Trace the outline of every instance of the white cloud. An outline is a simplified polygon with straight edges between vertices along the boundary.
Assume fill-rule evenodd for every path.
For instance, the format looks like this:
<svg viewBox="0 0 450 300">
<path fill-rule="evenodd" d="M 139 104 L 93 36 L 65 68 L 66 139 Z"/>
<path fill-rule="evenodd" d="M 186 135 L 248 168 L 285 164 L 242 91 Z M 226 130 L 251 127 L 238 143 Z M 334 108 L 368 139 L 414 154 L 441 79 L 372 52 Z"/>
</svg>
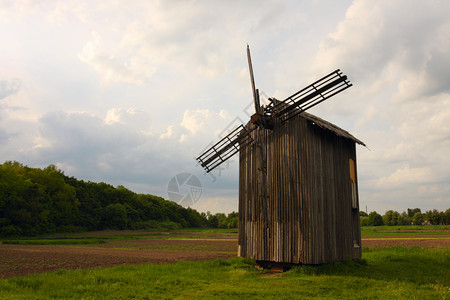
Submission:
<svg viewBox="0 0 450 300">
<path fill-rule="evenodd" d="M 85 44 L 79 56 L 80 60 L 91 66 L 102 76 L 102 80 L 104 83 L 127 82 L 138 84 L 142 84 L 148 81 L 152 74 L 156 71 L 155 67 L 151 65 L 149 59 L 145 57 L 132 56 L 127 59 L 123 60 L 115 56 L 121 54 L 120 52 L 116 54 L 106 52 L 102 41 L 99 35 L 95 31 L 92 35 L 93 39 Z"/>
<path fill-rule="evenodd" d="M 423 193 L 416 193 L 420 186 L 439 186 L 450 179 L 450 172 L 444 167 L 450 164 L 450 134 L 449 79 L 450 61 L 445 54 L 450 45 L 450 21 L 447 15 L 450 3 L 444 2 L 434 3 L 402 1 L 375 1 L 357 0 L 348 8 L 344 20 L 322 41 L 310 70 L 311 74 L 323 73 L 334 68 L 341 68 L 355 85 L 349 92 L 316 108 L 322 116 L 351 131 L 359 138 L 366 142 L 371 151 L 359 150 L 359 168 L 362 205 L 368 204 L 382 213 L 388 203 L 398 203 L 397 209 L 406 209 L 406 205 L 422 207 L 436 202 L 441 195 L 436 194 L 431 198 Z M 408 198 L 403 200 L 398 197 Z"/>
<path fill-rule="evenodd" d="M 165 193 L 167 181 L 178 171 L 197 172 L 209 191 L 201 209 L 222 211 L 237 204 L 237 158 L 220 172 L 205 175 L 195 163 L 194 157 L 240 123 L 247 122 L 253 110 L 245 53 L 245 44 L 250 43 L 257 87 L 268 95 L 283 98 L 336 68 L 342 68 L 355 86 L 311 111 L 347 130 L 368 144 L 370 150 L 358 148 L 361 205 L 383 212 L 387 206 L 398 210 L 422 205 L 440 209 L 448 206 L 448 197 L 450 136 L 450 60 L 447 52 L 450 47 L 450 21 L 447 16 L 450 6 L 448 2 L 392 1 L 304 1 L 186 2 L 147 1 L 130 3 L 123 0 L 110 2 L 69 0 L 65 1 L 0 1 L 0 32 L 5 39 L 0 51 L 0 156 L 37 166 L 55 163 L 71 175 L 86 179 L 106 181 L 114 184 L 127 183 L 144 192 Z"/>
<path fill-rule="evenodd" d="M 160 135 L 160 137 L 161 139 L 165 139 L 172 138 L 174 135 L 175 126 L 173 125 L 172 125 L 168 127 L 166 132 Z"/>
<path fill-rule="evenodd" d="M 208 132 L 217 123 L 229 118 L 229 114 L 224 110 L 222 110 L 218 113 L 213 112 L 207 109 L 198 109 L 194 110 L 186 110 L 184 113 L 183 119 L 180 125 L 187 129 L 191 133 L 195 134 L 199 132 Z"/>
<path fill-rule="evenodd" d="M 402 186 L 406 184 L 417 183 L 421 184 L 431 182 L 437 179 L 432 176 L 432 171 L 428 168 L 410 168 L 409 166 L 405 166 L 404 168 L 396 170 L 396 171 L 387 177 L 383 177 L 379 179 L 377 185 L 382 188 L 385 187 L 389 187 Z"/>
</svg>

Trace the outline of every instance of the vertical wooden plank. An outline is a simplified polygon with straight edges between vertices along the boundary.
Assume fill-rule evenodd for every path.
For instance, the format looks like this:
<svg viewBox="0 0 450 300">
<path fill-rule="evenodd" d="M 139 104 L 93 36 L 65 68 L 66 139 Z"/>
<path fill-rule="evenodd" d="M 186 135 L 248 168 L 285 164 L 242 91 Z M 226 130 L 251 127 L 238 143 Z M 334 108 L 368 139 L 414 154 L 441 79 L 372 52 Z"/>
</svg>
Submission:
<svg viewBox="0 0 450 300">
<path fill-rule="evenodd" d="M 349 174 L 348 157 L 356 158 L 355 142 L 337 136 L 333 133 L 313 125 L 300 116 L 293 119 L 271 131 L 267 130 L 257 130 L 251 133 L 253 138 L 260 138 L 263 148 L 259 149 L 253 145 L 247 147 L 240 152 L 239 183 L 239 243 L 242 256 L 265 260 L 298 263 L 320 263 L 340 259 L 345 259 L 349 256 L 360 257 L 360 250 L 353 247 L 354 241 L 360 244 L 359 209 L 351 209 L 351 190 L 348 184 Z M 266 173 L 258 171 L 265 165 Z"/>
</svg>

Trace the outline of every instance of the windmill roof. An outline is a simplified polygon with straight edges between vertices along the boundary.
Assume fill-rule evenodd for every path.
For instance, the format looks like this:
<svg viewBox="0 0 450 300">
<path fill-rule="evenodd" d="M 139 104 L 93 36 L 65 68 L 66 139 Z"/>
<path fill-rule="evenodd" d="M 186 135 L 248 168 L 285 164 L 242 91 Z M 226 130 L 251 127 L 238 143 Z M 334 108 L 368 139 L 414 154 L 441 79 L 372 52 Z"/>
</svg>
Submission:
<svg viewBox="0 0 450 300">
<path fill-rule="evenodd" d="M 354 141 L 354 142 L 359 144 L 363 146 L 367 146 L 364 143 L 355 137 L 347 131 L 329 122 L 314 115 L 310 114 L 306 112 L 301 112 L 300 116 L 320 127 L 331 131 L 337 135 Z"/>
</svg>

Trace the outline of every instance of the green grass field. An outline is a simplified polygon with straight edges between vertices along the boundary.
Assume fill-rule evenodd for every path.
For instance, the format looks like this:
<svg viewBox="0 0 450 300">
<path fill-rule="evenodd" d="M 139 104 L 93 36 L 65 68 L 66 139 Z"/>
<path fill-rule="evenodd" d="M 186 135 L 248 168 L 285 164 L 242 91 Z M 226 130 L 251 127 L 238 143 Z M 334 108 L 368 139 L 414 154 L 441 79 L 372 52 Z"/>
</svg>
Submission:
<svg viewBox="0 0 450 300">
<path fill-rule="evenodd" d="M 0 279 L 0 299 L 174 299 L 198 298 L 249 299 L 274 298 L 281 299 L 306 299 L 310 298 L 335 299 L 450 299 L 450 247 L 424 249 L 417 247 L 393 247 L 391 248 L 363 248 L 363 259 L 358 261 L 351 260 L 316 266 L 298 266 L 285 273 L 271 273 L 254 267 L 255 261 L 237 258 L 199 262 L 180 262 L 172 264 L 151 264 L 82 270 L 62 270 L 48 273 Z M 47 244 L 60 243 L 91 243 L 100 240 L 113 241 L 156 238 L 173 239 L 215 239 L 219 233 L 222 238 L 227 238 L 227 234 L 235 234 L 237 231 L 211 230 L 184 230 L 178 231 L 154 233 L 142 232 L 134 232 L 130 234 L 106 234 L 99 236 L 91 236 L 87 233 L 80 236 L 66 236 L 58 235 L 36 238 L 6 240 L 2 242 Z M 417 235 L 425 229 L 437 229 L 432 234 L 448 234 L 449 226 L 441 227 L 421 227 L 417 228 L 409 227 L 362 227 L 362 235 L 395 235 L 399 232 Z"/>
<path fill-rule="evenodd" d="M 450 234 L 450 225 L 430 225 L 426 226 L 361 226 L 361 236 L 370 235 L 446 235 Z"/>
<path fill-rule="evenodd" d="M 222 236 L 227 233 L 232 234 L 236 234 L 238 229 L 184 229 L 180 230 L 173 230 L 160 232 L 158 231 L 133 231 L 132 233 L 128 232 L 121 234 L 120 233 L 110 234 L 106 231 L 101 236 L 91 235 L 87 232 L 79 236 L 63 234 L 56 234 L 34 237 L 0 238 L 0 244 L 34 245 L 66 245 L 89 244 L 99 244 L 108 241 L 135 240 L 163 239 L 184 240 L 190 240 L 194 239 L 203 240 L 215 240 L 215 239 L 219 233 L 221 237 L 220 241 L 223 240 Z M 238 238 L 233 236 L 228 240 L 234 240 Z"/>
</svg>

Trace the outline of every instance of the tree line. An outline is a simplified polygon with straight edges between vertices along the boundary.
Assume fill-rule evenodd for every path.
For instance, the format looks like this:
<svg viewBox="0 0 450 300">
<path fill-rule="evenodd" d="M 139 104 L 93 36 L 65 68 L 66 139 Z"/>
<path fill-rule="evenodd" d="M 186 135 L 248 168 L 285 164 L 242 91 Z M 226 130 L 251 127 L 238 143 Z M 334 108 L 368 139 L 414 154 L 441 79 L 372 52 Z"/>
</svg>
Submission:
<svg viewBox="0 0 450 300">
<path fill-rule="evenodd" d="M 421 212 L 421 209 L 417 208 L 412 209 L 408 207 L 407 211 L 401 213 L 392 210 L 388 210 L 383 216 L 374 211 L 369 214 L 365 212 L 361 211 L 360 213 L 361 221 L 361 226 L 380 226 L 385 225 L 389 226 L 406 225 L 450 225 L 450 208 L 444 212 L 436 210 L 437 209 L 427 211 L 424 213 Z"/>
<path fill-rule="evenodd" d="M 73 177 L 69 177 L 52 165 L 42 169 L 25 166 L 17 162 L 8 161 L 0 165 L 0 236 L 30 236 L 58 232 L 88 231 L 110 229 L 129 229 L 136 230 L 194 228 L 206 227 L 213 228 L 238 228 L 238 212 L 233 212 L 228 214 L 220 213 L 215 214 L 200 212 L 190 208 L 185 208 L 171 201 L 149 194 L 138 194 L 131 191 L 122 186 L 115 187 L 103 182 L 98 183 L 80 180 Z M 441 213 L 435 209 L 422 213 L 419 208 L 412 209 L 408 208 L 407 212 L 399 213 L 390 209 L 382 216 L 376 212 L 366 213 L 360 212 L 362 226 L 394 225 L 450 224 L 450 208 Z"/>
<path fill-rule="evenodd" d="M 0 236 L 30 236 L 58 232 L 88 231 L 110 229 L 131 229 L 135 230 L 154 229 L 171 229 L 209 227 L 214 228 L 237 228 L 238 214 L 234 212 L 227 215 L 220 213 L 215 214 L 207 213 L 202 213 L 190 208 L 185 208 L 171 201 L 149 194 L 138 194 L 131 191 L 122 186 L 115 187 L 103 182 L 98 183 L 80 180 L 67 176 L 52 164 L 43 169 L 25 166 L 18 162 L 7 161 L 0 166 Z"/>
</svg>

